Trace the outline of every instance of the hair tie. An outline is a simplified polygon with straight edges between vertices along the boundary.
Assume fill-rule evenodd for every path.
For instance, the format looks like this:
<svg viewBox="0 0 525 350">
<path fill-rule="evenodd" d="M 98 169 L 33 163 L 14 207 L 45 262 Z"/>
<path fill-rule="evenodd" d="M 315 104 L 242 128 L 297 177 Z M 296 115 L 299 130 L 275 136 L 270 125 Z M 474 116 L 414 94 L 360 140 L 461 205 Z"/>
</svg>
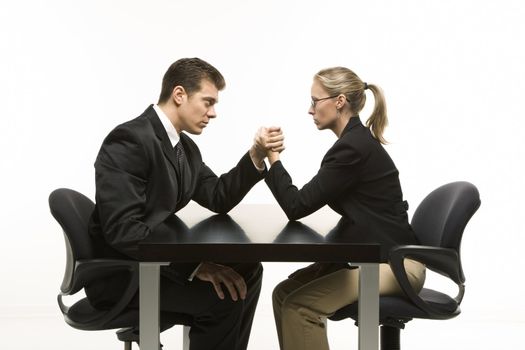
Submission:
<svg viewBox="0 0 525 350">
<path fill-rule="evenodd" d="M 364 90 L 367 90 L 368 89 L 368 85 L 365 81 L 364 83 Z"/>
</svg>

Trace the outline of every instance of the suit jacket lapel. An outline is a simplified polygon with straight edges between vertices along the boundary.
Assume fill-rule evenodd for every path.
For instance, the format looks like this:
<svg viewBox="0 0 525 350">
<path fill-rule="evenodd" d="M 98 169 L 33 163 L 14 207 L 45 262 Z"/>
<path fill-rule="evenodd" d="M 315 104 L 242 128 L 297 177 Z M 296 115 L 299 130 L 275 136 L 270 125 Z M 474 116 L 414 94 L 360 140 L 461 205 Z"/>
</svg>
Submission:
<svg viewBox="0 0 525 350">
<path fill-rule="evenodd" d="M 175 152 L 164 127 L 153 107 L 151 105 L 146 112 L 156 135 L 161 141 L 163 152 L 174 168 L 178 176 L 179 181 L 182 180 L 179 184 L 179 196 L 177 206 L 177 210 L 186 205 L 191 198 L 194 184 L 194 178 L 192 174 L 199 171 L 195 167 L 198 163 L 196 165 L 191 153 L 191 148 L 189 144 L 189 138 L 183 133 L 180 134 L 180 141 L 184 147 L 188 164 L 186 168 L 187 172 L 185 174 L 181 174 L 176 157 L 176 152 Z"/>
<path fill-rule="evenodd" d="M 163 152 L 177 172 L 178 174 L 179 170 L 177 164 L 176 156 L 166 131 L 159 118 L 152 106 L 147 110 L 148 115 L 148 119 L 149 119 L 152 125 L 156 135 L 161 141 Z"/>
</svg>

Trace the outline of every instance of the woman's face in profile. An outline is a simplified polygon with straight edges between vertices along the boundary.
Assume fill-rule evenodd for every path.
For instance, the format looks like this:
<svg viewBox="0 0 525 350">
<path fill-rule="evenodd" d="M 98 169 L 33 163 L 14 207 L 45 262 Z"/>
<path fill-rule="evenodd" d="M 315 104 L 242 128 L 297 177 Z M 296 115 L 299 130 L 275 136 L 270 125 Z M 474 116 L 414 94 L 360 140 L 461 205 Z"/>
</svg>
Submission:
<svg viewBox="0 0 525 350">
<path fill-rule="evenodd" d="M 308 113 L 313 116 L 313 120 L 319 130 L 330 129 L 333 127 L 337 117 L 336 100 L 337 102 L 336 96 L 332 97 L 326 92 L 322 86 L 315 78 L 311 88 L 311 93 L 312 103 L 309 109 Z"/>
</svg>

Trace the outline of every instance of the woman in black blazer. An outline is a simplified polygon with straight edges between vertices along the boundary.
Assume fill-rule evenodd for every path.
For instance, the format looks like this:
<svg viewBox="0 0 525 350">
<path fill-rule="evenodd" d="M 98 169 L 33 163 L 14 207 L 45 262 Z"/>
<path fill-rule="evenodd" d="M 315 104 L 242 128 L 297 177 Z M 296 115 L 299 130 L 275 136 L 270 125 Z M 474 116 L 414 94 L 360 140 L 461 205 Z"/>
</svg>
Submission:
<svg viewBox="0 0 525 350">
<path fill-rule="evenodd" d="M 294 186 L 290 176 L 279 159 L 279 152 L 269 152 L 268 156 L 271 166 L 265 181 L 280 205 L 290 220 L 300 219 L 327 205 L 342 216 L 339 226 L 344 228 L 344 234 L 358 242 L 372 242 L 381 243 L 385 251 L 384 262 L 390 248 L 397 245 L 418 243 L 408 222 L 407 211 L 408 205 L 403 199 L 397 170 L 392 160 L 381 144 L 386 144 L 382 133 L 387 123 L 386 107 L 382 90 L 376 85 L 364 83 L 355 73 L 343 66 L 320 70 L 314 77 L 311 92 L 312 101 L 309 111 L 318 130 L 331 129 L 338 139 L 325 155 L 318 172 L 301 190 Z M 357 300 L 359 271 L 347 265 L 316 263 L 294 273 L 276 287 L 273 294 L 274 315 L 281 349 L 328 349 L 325 324 L 326 318 L 342 307 Z M 380 294 L 385 295 L 402 293 L 388 264 L 380 264 Z M 417 290 L 421 290 L 425 277 L 425 267 L 417 262 L 407 259 L 405 263 L 412 286 Z M 364 108 L 367 89 L 374 94 L 375 106 L 365 125 L 360 121 L 359 112 Z"/>
</svg>

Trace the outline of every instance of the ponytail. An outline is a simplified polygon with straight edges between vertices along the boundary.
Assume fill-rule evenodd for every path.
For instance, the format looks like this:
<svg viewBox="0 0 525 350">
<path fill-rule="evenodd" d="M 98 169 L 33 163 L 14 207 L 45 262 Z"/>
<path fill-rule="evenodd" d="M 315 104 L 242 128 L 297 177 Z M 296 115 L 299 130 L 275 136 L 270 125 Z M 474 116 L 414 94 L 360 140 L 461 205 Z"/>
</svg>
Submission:
<svg viewBox="0 0 525 350">
<path fill-rule="evenodd" d="M 388 120 L 386 108 L 386 104 L 384 96 L 381 88 L 373 84 L 365 84 L 365 88 L 366 87 L 371 90 L 374 96 L 375 103 L 373 111 L 371 115 L 366 122 L 366 126 L 370 129 L 373 135 L 379 142 L 383 144 L 387 144 L 387 141 L 384 139 L 383 134 L 384 130 L 388 124 Z"/>
</svg>

